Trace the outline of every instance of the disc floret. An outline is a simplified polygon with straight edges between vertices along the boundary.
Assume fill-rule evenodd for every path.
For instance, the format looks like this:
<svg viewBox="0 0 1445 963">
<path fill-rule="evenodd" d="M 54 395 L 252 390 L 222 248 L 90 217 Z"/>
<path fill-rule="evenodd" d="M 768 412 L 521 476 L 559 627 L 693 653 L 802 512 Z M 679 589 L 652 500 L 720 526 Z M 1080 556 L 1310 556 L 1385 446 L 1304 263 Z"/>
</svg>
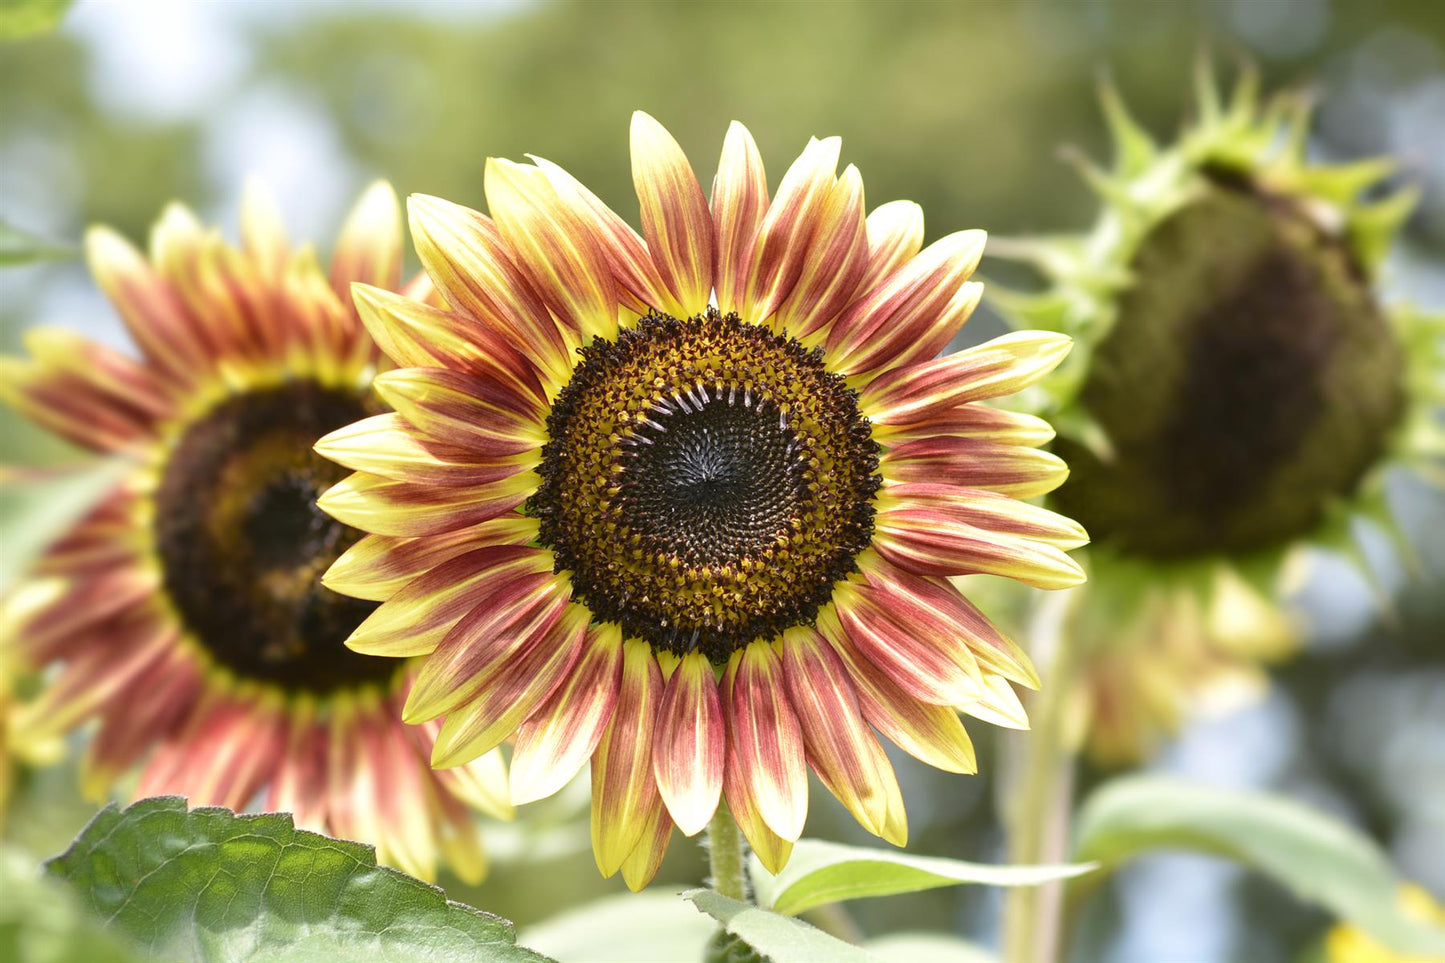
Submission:
<svg viewBox="0 0 1445 963">
<path fill-rule="evenodd" d="M 837 582 L 856 570 L 855 557 L 870 543 L 879 449 L 845 379 L 825 369 L 820 351 L 714 310 L 682 320 L 653 312 L 612 340 L 598 339 L 581 351 L 582 361 L 553 405 L 539 473 L 543 481 L 526 508 L 540 522 L 540 542 L 555 551 L 558 569 L 570 571 L 574 590 L 601 620 L 621 622 L 624 632 L 678 654 L 701 650 L 719 665 L 746 642 L 810 622 Z"/>
</svg>

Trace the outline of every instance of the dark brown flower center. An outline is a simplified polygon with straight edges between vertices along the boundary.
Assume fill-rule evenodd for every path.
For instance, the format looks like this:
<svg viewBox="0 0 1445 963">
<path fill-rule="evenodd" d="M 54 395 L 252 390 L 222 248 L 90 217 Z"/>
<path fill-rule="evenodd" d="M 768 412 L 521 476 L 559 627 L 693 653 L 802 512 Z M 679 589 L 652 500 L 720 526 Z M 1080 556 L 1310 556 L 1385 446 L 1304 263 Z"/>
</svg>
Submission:
<svg viewBox="0 0 1445 963">
<path fill-rule="evenodd" d="M 189 632 L 217 663 L 242 679 L 274 684 L 288 691 L 327 694 L 343 688 L 389 681 L 396 672 L 395 660 L 360 655 L 345 648 L 344 640 L 377 604 L 337 595 L 319 584 L 321 573 L 361 535 L 323 514 L 314 504 L 318 495 L 345 475 L 345 471 L 315 454 L 311 447 L 319 436 L 368 415 L 361 395 L 296 381 L 282 386 L 235 396 L 217 405 L 188 427 L 169 456 L 155 498 L 155 538 L 163 566 L 165 590 Z"/>
<path fill-rule="evenodd" d="M 582 350 L 582 361 L 552 407 L 543 455 L 542 483 L 526 510 L 540 521 L 541 541 L 556 553 L 559 570 L 570 571 L 574 590 L 600 620 L 620 622 L 625 632 L 677 653 L 700 650 L 720 664 L 739 646 L 812 619 L 871 539 L 878 460 L 870 426 L 858 410 L 855 393 L 796 341 L 712 311 L 684 321 L 653 314 L 621 333 L 615 342 L 600 339 Z"/>
<path fill-rule="evenodd" d="M 1120 298 L 1115 326 L 1098 348 L 1080 400 L 1108 435 L 1114 451 L 1108 459 L 1066 440 L 1057 446 L 1072 468 L 1070 480 L 1056 495 L 1057 508 L 1084 523 L 1096 541 L 1159 557 L 1243 552 L 1282 544 L 1318 526 L 1332 502 L 1353 492 L 1365 474 L 1381 457 L 1402 408 L 1402 352 L 1347 244 L 1290 203 L 1255 191 L 1236 177 L 1216 177 L 1209 188 L 1147 235 L 1130 269 L 1134 284 Z"/>
</svg>

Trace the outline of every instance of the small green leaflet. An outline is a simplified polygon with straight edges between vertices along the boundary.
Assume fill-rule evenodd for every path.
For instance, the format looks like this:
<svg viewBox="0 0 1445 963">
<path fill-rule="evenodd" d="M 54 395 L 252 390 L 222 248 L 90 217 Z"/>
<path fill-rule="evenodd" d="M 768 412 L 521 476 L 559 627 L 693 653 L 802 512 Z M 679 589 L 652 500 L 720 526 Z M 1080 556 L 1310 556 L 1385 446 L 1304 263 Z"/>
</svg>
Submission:
<svg viewBox="0 0 1445 963">
<path fill-rule="evenodd" d="M 698 889 L 684 893 L 684 897 L 722 924 L 723 928 L 775 963 L 882 963 L 880 958 L 856 946 L 838 939 L 800 920 L 727 897 L 714 891 Z"/>
<path fill-rule="evenodd" d="M 915 856 L 904 852 L 858 847 L 817 840 L 799 840 L 784 871 L 774 878 L 755 865 L 753 875 L 760 902 L 780 913 L 794 915 L 824 904 L 859 898 L 893 895 L 962 884 L 979 884 L 1001 886 L 1031 886 L 1078 876 L 1094 868 L 1089 865 L 1027 866 L 981 864 L 936 857 Z"/>
<path fill-rule="evenodd" d="M 76 249 L 50 242 L 0 219 L 0 266 L 13 266 L 42 261 L 69 259 L 77 254 Z M 4 5 L 10 0 L 0 0 L 0 40 L 8 39 L 5 26 L 9 21 L 9 15 Z"/>
</svg>

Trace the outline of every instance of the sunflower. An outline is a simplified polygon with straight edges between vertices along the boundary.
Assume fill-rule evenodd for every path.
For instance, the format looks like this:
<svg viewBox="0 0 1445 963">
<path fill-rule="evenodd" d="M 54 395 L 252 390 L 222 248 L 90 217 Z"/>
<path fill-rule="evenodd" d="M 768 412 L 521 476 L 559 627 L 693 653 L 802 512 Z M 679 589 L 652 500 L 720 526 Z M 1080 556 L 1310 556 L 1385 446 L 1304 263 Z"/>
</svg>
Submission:
<svg viewBox="0 0 1445 963">
<path fill-rule="evenodd" d="M 368 386 L 382 357 L 349 306 L 353 281 L 398 287 L 402 242 L 399 204 L 389 185 L 377 183 L 364 194 L 342 231 L 328 277 L 310 247 L 291 248 L 272 206 L 254 189 L 242 208 L 243 246 L 233 248 L 179 205 L 168 208 L 153 230 L 149 260 L 108 228 L 91 229 L 86 246 L 90 268 L 143 352 L 139 361 L 61 330 L 36 330 L 27 337 L 30 358 L 0 358 L 0 397 L 44 427 L 125 466 L 116 485 L 44 554 L 5 604 L 3 641 L 28 666 L 56 668 L 43 692 L 14 712 L 15 737 L 34 744 L 94 720 L 94 734 L 81 769 L 87 794 L 107 795 L 123 775 L 138 768 L 135 796 L 184 793 L 193 803 L 292 811 L 301 826 L 376 843 L 381 860 L 421 876 L 434 877 L 439 853 L 465 878 L 480 879 L 485 865 L 469 806 L 507 816 L 504 762 L 494 753 L 462 768 L 436 774 L 427 763 L 436 730 L 403 726 L 398 715 L 411 683 L 412 666 L 352 653 L 341 643 L 376 607 L 320 587 L 319 574 L 361 536 L 316 510 L 315 497 L 345 474 L 310 449 L 318 437 L 379 407 Z"/>
<path fill-rule="evenodd" d="M 838 173 L 839 139 L 812 140 L 770 199 L 758 148 L 741 124 L 728 131 L 710 203 L 677 143 L 654 119 L 635 114 L 630 135 L 641 235 L 554 163 L 486 162 L 488 216 L 429 196 L 410 199 L 412 238 L 446 310 L 361 284 L 354 291 L 364 324 L 399 367 L 378 377 L 375 388 L 394 409 L 327 435 L 316 448 L 356 473 L 321 497 L 324 511 L 371 534 L 344 553 L 324 578 L 335 591 L 385 601 L 348 640 L 357 652 L 426 658 L 403 711 L 408 722 L 442 721 L 432 763 L 456 766 L 513 738 L 510 797 L 518 805 L 556 792 L 591 758 L 593 845 L 600 870 L 640 889 L 654 876 L 674 827 L 696 835 L 725 801 L 761 860 L 774 871 L 783 865 L 806 820 L 808 766 L 868 830 L 902 846 L 907 831 L 899 786 L 873 729 L 924 761 L 953 772 L 974 771 L 974 751 L 955 710 L 1016 726 L 1025 723 L 1013 684 L 1036 685 L 1030 662 L 947 579 L 961 573 L 995 573 L 1049 588 L 1076 584 L 1081 571 L 1062 551 L 1086 540 L 1079 525 L 1020 500 L 1052 490 L 1067 474 L 1061 460 L 1036 448 L 1052 434 L 1043 421 L 980 404 L 1037 381 L 1067 353 L 1066 336 L 1020 333 L 939 358 L 979 301 L 981 286 L 968 280 L 983 250 L 981 231 L 953 233 L 922 250 L 922 211 L 909 201 L 884 204 L 866 216 L 859 171 Z"/>
<path fill-rule="evenodd" d="M 1392 519 L 1382 482 L 1391 466 L 1408 465 L 1439 477 L 1445 438 L 1435 417 L 1442 397 L 1442 320 L 1381 302 L 1377 282 L 1380 265 L 1414 200 L 1411 192 L 1384 190 L 1390 163 L 1319 164 L 1305 158 L 1310 106 L 1296 95 L 1261 104 L 1254 74 L 1246 70 L 1227 105 L 1206 66 L 1200 73 L 1198 118 L 1172 146 L 1160 147 L 1132 120 L 1111 87 L 1102 97 L 1117 156 L 1111 172 L 1080 162 L 1104 204 L 1095 228 L 1083 236 L 1022 240 L 1001 245 L 1004 254 L 1031 260 L 1052 283 L 1042 294 L 1004 296 L 999 303 L 1021 326 L 1066 332 L 1079 341 L 1071 360 L 1033 394 L 1038 407 L 1060 430 L 1052 449 L 1067 459 L 1073 472 L 1049 504 L 1084 523 L 1094 539 L 1087 558 L 1091 580 L 1078 637 L 1090 650 L 1091 677 L 1079 695 L 1078 717 L 1097 759 L 1128 762 L 1148 752 L 1220 679 L 1262 684 L 1265 664 L 1293 651 L 1299 628 L 1278 602 L 1308 545 L 1360 554 L 1353 539 L 1373 524 L 1407 545 Z"/>
</svg>

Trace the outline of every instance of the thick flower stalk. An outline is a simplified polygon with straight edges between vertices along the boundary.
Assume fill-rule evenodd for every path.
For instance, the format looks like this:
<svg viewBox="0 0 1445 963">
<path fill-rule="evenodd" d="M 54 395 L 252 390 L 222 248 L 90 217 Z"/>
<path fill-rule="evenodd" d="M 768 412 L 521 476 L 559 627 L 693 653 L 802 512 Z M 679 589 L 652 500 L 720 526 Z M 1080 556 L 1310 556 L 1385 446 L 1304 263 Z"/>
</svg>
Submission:
<svg viewBox="0 0 1445 963">
<path fill-rule="evenodd" d="M 1306 155 L 1309 110 L 1304 98 L 1285 96 L 1261 107 L 1253 74 L 1247 72 L 1227 105 L 1206 68 L 1201 73 L 1197 120 L 1170 146 L 1159 146 L 1130 118 L 1111 88 L 1103 98 L 1117 153 L 1112 171 L 1080 163 L 1104 203 L 1097 224 L 1087 235 L 1009 242 L 999 249 L 1034 262 L 1053 283 L 1043 294 L 999 299 L 1020 326 L 1069 333 L 1080 345 L 1068 363 L 1034 392 L 1035 409 L 1059 427 L 1053 449 L 1069 461 L 1073 473 L 1049 504 L 1086 524 L 1094 540 L 1087 556 L 1092 581 L 1071 634 L 1090 649 L 1073 712 L 1077 731 L 1100 762 L 1139 760 L 1201 702 L 1263 687 L 1263 665 L 1293 651 L 1298 630 L 1277 602 L 1307 546 L 1340 549 L 1359 557 L 1354 541 L 1364 526 L 1382 528 L 1407 547 L 1386 505 L 1383 479 L 1397 464 L 1440 477 L 1445 436 L 1436 418 L 1445 393 L 1442 319 L 1383 302 L 1377 280 L 1382 261 L 1413 202 L 1412 193 L 1378 191 L 1392 164 L 1375 160 L 1343 165 L 1312 163 Z"/>
<path fill-rule="evenodd" d="M 40 696 L 14 710 L 12 736 L 32 744 L 95 722 L 82 770 L 87 793 L 103 797 L 136 768 L 135 796 L 180 793 L 195 804 L 291 811 L 301 826 L 377 844 L 379 859 L 421 876 L 434 877 L 441 856 L 463 877 L 478 879 L 486 868 L 470 807 L 509 816 L 503 760 L 496 753 L 440 774 L 427 765 L 436 730 L 399 723 L 414 667 L 352 653 L 341 643 L 375 606 L 323 589 L 318 576 L 360 536 L 316 510 L 315 497 L 345 474 L 310 450 L 316 437 L 379 408 L 369 384 L 383 358 L 354 313 L 348 292 L 354 281 L 398 289 L 402 238 L 399 206 L 391 187 L 377 183 L 364 194 L 341 233 L 328 275 L 309 247 L 292 248 L 271 205 L 253 190 L 242 209 L 244 244 L 233 248 L 179 205 L 168 208 L 154 229 L 148 258 L 111 230 L 94 228 L 86 238 L 90 267 L 142 351 L 138 360 L 60 330 L 40 329 L 27 336 L 28 358 L 0 358 L 0 397 L 46 428 L 123 466 L 122 477 L 88 514 L 52 546 L 5 604 L 0 632 L 8 652 L 32 668 L 55 669 Z M 407 290 L 425 298 L 425 278 Z"/>
<path fill-rule="evenodd" d="M 1082 573 L 1064 552 L 1086 540 L 1078 524 L 1023 501 L 1054 489 L 1067 474 L 1061 460 L 1036 448 L 1052 436 L 1045 422 L 985 404 L 1043 378 L 1069 349 L 1064 335 L 1020 333 L 940 358 L 978 302 L 982 287 L 968 280 L 984 248 L 981 231 L 951 233 L 924 249 L 921 210 L 911 202 L 889 202 L 866 214 L 859 171 L 838 172 L 839 140 L 812 140 L 771 197 L 756 145 L 740 124 L 728 131 L 710 200 L 674 139 L 648 115 L 634 116 L 631 157 L 643 228 L 640 234 L 556 164 L 488 160 L 484 185 L 490 216 L 428 196 L 410 200 L 414 244 L 445 308 L 359 284 L 354 293 L 363 321 L 399 368 L 377 378 L 377 390 L 393 410 L 331 433 L 316 448 L 356 472 L 320 500 L 335 519 L 373 533 L 345 552 L 324 579 L 336 591 L 385 602 L 348 640 L 357 652 L 426 659 L 404 709 L 408 721 L 440 725 L 433 763 L 454 767 L 512 740 L 511 799 L 518 804 L 553 794 L 591 760 L 594 850 L 600 870 L 640 889 L 656 873 L 674 826 L 698 834 L 724 800 L 762 862 L 777 871 L 804 828 L 809 766 L 868 830 L 901 846 L 907 833 L 901 792 L 875 731 L 926 762 L 959 773 L 976 767 L 959 711 L 1011 726 L 1025 723 L 1013 686 L 1036 684 L 1030 662 L 947 579 L 965 573 L 994 573 L 1048 588 L 1076 584 Z"/>
</svg>

